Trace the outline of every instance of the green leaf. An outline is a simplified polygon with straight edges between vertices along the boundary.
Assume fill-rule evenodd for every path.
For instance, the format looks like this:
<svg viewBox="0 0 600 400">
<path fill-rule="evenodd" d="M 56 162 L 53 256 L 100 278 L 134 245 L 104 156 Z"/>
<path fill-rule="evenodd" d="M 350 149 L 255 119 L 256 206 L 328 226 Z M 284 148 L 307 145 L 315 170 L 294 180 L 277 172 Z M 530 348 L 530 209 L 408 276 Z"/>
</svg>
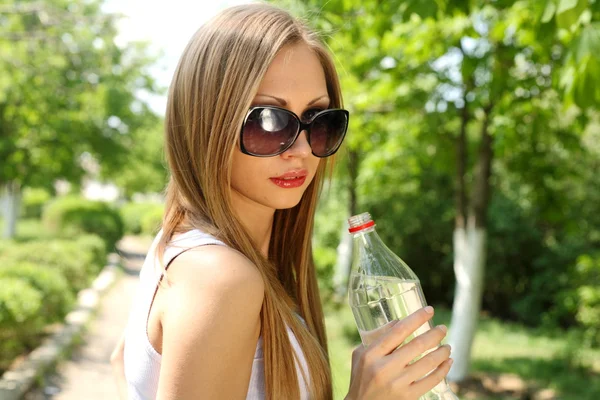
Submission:
<svg viewBox="0 0 600 400">
<path fill-rule="evenodd" d="M 552 18 L 553 18 L 557 8 L 555 3 L 552 1 L 548 1 L 548 2 L 545 9 L 544 10 L 541 20 L 542 23 L 546 23 L 552 20 Z"/>
<path fill-rule="evenodd" d="M 556 13 L 559 14 L 574 8 L 577 6 L 578 0 L 559 0 L 559 2 Z"/>
</svg>

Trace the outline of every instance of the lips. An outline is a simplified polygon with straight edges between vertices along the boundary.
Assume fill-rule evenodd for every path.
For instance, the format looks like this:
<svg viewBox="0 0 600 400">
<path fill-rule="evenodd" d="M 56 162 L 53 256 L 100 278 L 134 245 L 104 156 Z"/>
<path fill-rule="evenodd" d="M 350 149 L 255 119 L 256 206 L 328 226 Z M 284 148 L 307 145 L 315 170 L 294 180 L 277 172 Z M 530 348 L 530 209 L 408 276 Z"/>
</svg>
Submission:
<svg viewBox="0 0 600 400">
<path fill-rule="evenodd" d="M 304 183 L 308 174 L 307 170 L 301 169 L 296 170 L 291 170 L 280 176 L 275 177 L 271 177 L 270 180 L 276 185 L 283 188 L 296 188 L 302 186 Z"/>
</svg>

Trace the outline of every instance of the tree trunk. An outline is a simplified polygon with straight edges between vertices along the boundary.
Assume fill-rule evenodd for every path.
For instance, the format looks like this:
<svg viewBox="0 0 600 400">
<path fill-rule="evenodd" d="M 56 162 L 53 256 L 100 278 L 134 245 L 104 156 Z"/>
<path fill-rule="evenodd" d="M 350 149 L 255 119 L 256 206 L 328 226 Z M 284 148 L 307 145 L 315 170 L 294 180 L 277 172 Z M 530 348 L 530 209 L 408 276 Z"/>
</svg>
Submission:
<svg viewBox="0 0 600 400">
<path fill-rule="evenodd" d="M 477 326 L 481 303 L 486 252 L 486 218 L 491 188 L 490 186 L 491 164 L 493 156 L 493 141 L 489 131 L 489 124 L 492 105 L 484 109 L 485 114 L 481 130 L 481 142 L 477 161 L 475 183 L 473 192 L 472 209 L 468 213 L 468 218 L 465 225 L 464 214 L 462 220 L 457 217 L 453 240 L 454 250 L 454 267 L 456 278 L 456 285 L 450 331 L 448 342 L 452 347 L 452 356 L 454 362 L 448 376 L 449 381 L 462 381 L 468 374 L 470 363 L 471 350 Z M 457 213 L 464 212 L 466 207 L 457 204 Z M 464 189 L 464 176 L 456 177 L 463 182 L 457 186 Z M 461 198 L 460 193 L 457 198 Z"/>
<path fill-rule="evenodd" d="M 336 295 L 339 299 L 345 297 L 347 289 L 348 281 L 351 270 L 353 243 L 351 235 L 348 232 L 348 226 L 347 221 L 343 222 L 341 231 L 340 242 L 337 248 L 337 255 L 334 279 L 334 287 Z M 358 153 L 353 150 L 349 150 L 348 156 L 349 183 L 347 188 L 349 195 L 348 211 L 351 217 L 357 214 L 357 206 L 356 183 L 358 171 Z"/>
<path fill-rule="evenodd" d="M 14 237 L 16 233 L 16 227 L 21 197 L 21 189 L 19 184 L 13 181 L 5 184 L 2 189 L 2 213 L 4 217 L 4 222 L 3 239 L 10 239 Z"/>
</svg>

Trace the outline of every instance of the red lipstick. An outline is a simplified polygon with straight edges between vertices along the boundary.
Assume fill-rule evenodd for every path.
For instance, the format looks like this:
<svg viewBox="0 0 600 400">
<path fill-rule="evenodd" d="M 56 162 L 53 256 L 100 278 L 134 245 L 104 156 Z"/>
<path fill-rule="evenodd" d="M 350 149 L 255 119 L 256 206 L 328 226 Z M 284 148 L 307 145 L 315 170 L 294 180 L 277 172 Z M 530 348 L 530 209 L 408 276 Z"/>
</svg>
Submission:
<svg viewBox="0 0 600 400">
<path fill-rule="evenodd" d="M 270 180 L 276 185 L 283 188 L 296 188 L 302 186 L 304 183 L 308 174 L 308 172 L 304 169 L 299 169 L 295 170 L 291 170 L 280 176 L 275 177 L 271 177 Z"/>
</svg>

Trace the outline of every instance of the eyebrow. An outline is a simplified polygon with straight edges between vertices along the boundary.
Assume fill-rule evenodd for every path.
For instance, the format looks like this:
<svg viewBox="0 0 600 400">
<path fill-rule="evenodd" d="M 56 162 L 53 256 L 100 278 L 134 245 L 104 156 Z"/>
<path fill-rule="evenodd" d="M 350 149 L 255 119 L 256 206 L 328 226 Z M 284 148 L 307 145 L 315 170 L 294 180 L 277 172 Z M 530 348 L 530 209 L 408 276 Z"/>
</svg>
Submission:
<svg viewBox="0 0 600 400">
<path fill-rule="evenodd" d="M 287 106 L 288 103 L 285 99 L 270 95 L 266 94 L 260 94 L 260 93 L 255 96 L 269 97 L 275 100 L 283 106 Z M 310 106 L 314 104 L 320 100 L 324 98 L 328 98 L 328 95 L 322 95 L 312 100 L 308 103 L 307 102 L 307 106 Z"/>
</svg>

